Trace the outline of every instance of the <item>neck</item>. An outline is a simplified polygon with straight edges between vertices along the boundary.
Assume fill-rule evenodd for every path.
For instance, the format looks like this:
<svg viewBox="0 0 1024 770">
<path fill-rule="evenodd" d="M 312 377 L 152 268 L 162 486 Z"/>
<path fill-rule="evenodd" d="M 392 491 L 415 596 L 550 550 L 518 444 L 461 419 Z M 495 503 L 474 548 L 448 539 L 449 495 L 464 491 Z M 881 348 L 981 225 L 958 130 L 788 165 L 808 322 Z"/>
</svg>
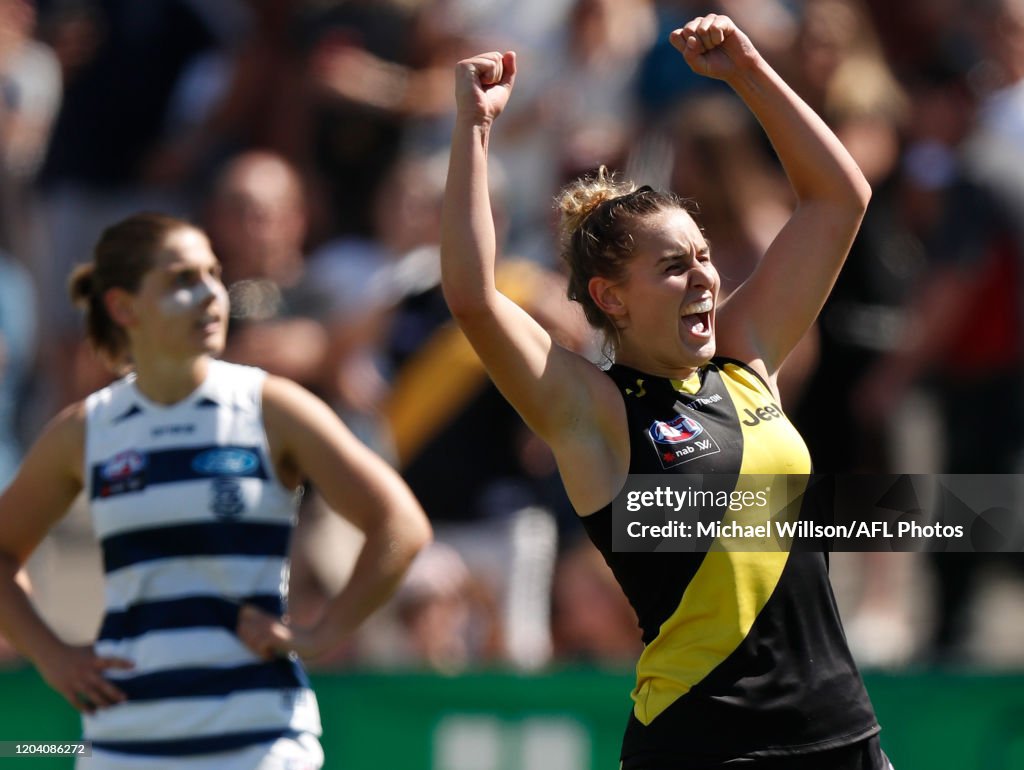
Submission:
<svg viewBox="0 0 1024 770">
<path fill-rule="evenodd" d="M 652 376 L 674 379 L 685 380 L 699 370 L 699 366 L 685 367 L 673 367 L 661 365 L 657 362 L 645 357 L 634 357 L 621 350 L 615 354 L 615 363 L 623 365 Z"/>
<path fill-rule="evenodd" d="M 145 397 L 158 404 L 171 405 L 187 397 L 205 380 L 211 359 L 206 354 L 184 362 L 178 361 L 147 361 L 144 357 L 136 360 L 136 386 Z"/>
</svg>

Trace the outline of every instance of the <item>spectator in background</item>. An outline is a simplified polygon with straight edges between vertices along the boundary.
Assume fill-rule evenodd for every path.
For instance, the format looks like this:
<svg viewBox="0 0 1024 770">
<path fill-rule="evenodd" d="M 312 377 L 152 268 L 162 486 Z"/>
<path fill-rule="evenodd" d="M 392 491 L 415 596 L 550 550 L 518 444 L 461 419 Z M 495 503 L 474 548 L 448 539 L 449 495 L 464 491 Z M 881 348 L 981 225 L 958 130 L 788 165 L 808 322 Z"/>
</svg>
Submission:
<svg viewBox="0 0 1024 770">
<path fill-rule="evenodd" d="M 45 154 L 61 97 L 61 74 L 58 60 L 50 48 L 32 37 L 36 22 L 35 7 L 29 0 L 0 0 L 0 248 L 27 264 L 32 251 L 34 217 L 36 213 L 31 187 Z"/>
<path fill-rule="evenodd" d="M 879 358 L 897 349 L 906 318 L 905 305 L 924 264 L 924 248 L 918 236 L 906 225 L 902 212 L 908 186 L 899 169 L 902 138 L 910 116 L 910 101 L 880 56 L 843 57 L 824 86 L 824 116 L 873 187 L 873 197 L 844 268 L 823 307 L 817 329 L 819 356 L 793 417 L 811 451 L 815 470 L 825 473 L 891 473 L 900 467 L 892 436 L 878 420 L 865 420 L 856 407 L 855 398 L 868 371 Z M 918 560 L 911 554 L 866 553 L 848 557 L 859 573 L 860 590 L 845 626 L 852 650 L 860 663 L 875 666 L 904 664 L 912 656 L 916 642 L 909 616 L 910 575 Z"/>
<path fill-rule="evenodd" d="M 0 252 L 0 490 L 9 483 L 21 461 L 23 424 L 20 406 L 24 401 L 36 355 L 36 322 L 35 289 L 28 273 L 22 265 Z"/>
<path fill-rule="evenodd" d="M 548 449 L 533 438 L 519 416 L 490 381 L 479 359 L 452 319 L 440 287 L 439 231 L 440 209 L 446 175 L 445 156 L 405 162 L 389 200 L 404 220 L 423 223 L 420 243 L 396 263 L 391 280 L 394 302 L 390 331 L 382 350 L 391 385 L 382 404 L 382 417 L 394 448 L 397 467 L 417 495 L 436 528 L 438 539 L 456 547 L 473 575 L 475 585 L 491 591 L 504 618 L 501 654 L 511 662 L 529 667 L 544 662 L 549 654 L 547 605 L 556 538 L 554 515 L 562 524 L 570 514 Z M 529 261 L 504 255 L 498 266 L 498 282 L 568 346 L 579 351 L 590 339 L 581 316 L 564 298 L 564 279 Z M 491 181 L 501 236 L 504 241 L 504 183 L 499 172 Z M 410 200 L 410 190 L 420 191 Z"/>
<path fill-rule="evenodd" d="M 863 423 L 852 402 L 860 381 L 880 355 L 897 350 L 904 323 L 903 307 L 912 285 L 923 266 L 923 245 L 902 222 L 902 196 L 910 193 L 906 185 L 901 185 L 899 166 L 902 134 L 908 121 L 910 105 L 906 95 L 880 58 L 857 57 L 844 60 L 833 68 L 830 79 L 822 85 L 824 117 L 853 156 L 875 192 L 845 267 L 822 310 L 819 327 L 819 361 L 797 411 L 796 421 L 808 443 L 817 470 L 828 473 L 890 472 L 893 468 L 884 437 L 878 432 L 878 422 Z"/>
<path fill-rule="evenodd" d="M 474 666 L 501 661 L 500 617 L 491 592 L 481 584 L 454 547 L 435 541 L 418 555 L 396 595 L 382 611 L 363 628 L 358 636 L 358 661 L 363 665 L 423 669 L 445 674 L 462 673 Z"/>
<path fill-rule="evenodd" d="M 117 220 L 139 209 L 164 210 L 180 214 L 188 208 L 178 189 L 165 187 L 151 177 L 151 163 L 161 155 L 167 107 L 179 78 L 196 56 L 219 44 L 217 30 L 206 13 L 224 7 L 220 4 L 200 4 L 184 0 L 86 0 L 70 5 L 54 3 L 44 12 L 42 23 L 63 59 L 64 97 L 40 176 L 44 226 L 48 240 L 33 257 L 33 272 L 40 290 L 44 361 L 49 384 L 57 389 L 50 400 L 63 404 L 88 392 L 88 388 L 103 381 L 102 366 L 96 361 L 75 371 L 73 367 L 92 358 L 79 354 L 80 328 L 78 316 L 69 308 L 62 288 L 72 267 L 87 257 L 83 245 L 95 242 L 104 223 Z M 79 384 L 78 379 L 88 369 L 92 381 Z"/>
<path fill-rule="evenodd" d="M 509 106 L 508 122 L 495 125 L 500 140 L 495 146 L 495 156 L 508 180 L 503 189 L 509 244 L 513 251 L 548 267 L 554 266 L 550 199 L 565 180 L 602 165 L 621 166 L 638 131 L 638 112 L 633 85 L 641 59 L 654 41 L 655 21 L 651 0 L 571 0 L 567 5 L 564 22 L 541 52 L 538 45 L 527 45 L 525 50 L 502 41 L 502 47 L 514 47 L 540 75 L 535 83 L 525 84 L 522 96 Z"/>
<path fill-rule="evenodd" d="M 399 156 L 412 118 L 441 115 L 448 111 L 451 76 L 432 59 L 438 53 L 434 47 L 451 41 L 426 34 L 433 3 L 429 0 L 350 0 L 346 2 L 308 3 L 299 18 L 299 34 L 312 87 L 309 118 L 310 166 L 319 176 L 328 202 L 329 235 L 368 237 L 375 231 L 373 207 L 382 181 Z"/>
<path fill-rule="evenodd" d="M 225 164 L 216 177 L 203 212 L 213 247 L 224 267 L 224 279 L 231 297 L 232 324 L 225 353 L 226 359 L 267 369 L 322 393 L 327 375 L 325 369 L 328 341 L 324 323 L 328 299 L 311 285 L 306 276 L 304 248 L 309 218 L 305 191 L 298 173 L 283 157 L 264 151 L 253 151 L 237 155 Z"/>
<path fill-rule="evenodd" d="M 736 98 L 730 94 L 715 92 L 687 97 L 675 108 L 669 133 L 673 140 L 670 188 L 682 197 L 700 201 L 701 221 L 706 238 L 714 245 L 716 262 L 722 278 L 722 294 L 727 296 L 746 280 L 757 265 L 761 256 L 789 217 L 792 206 L 785 180 L 774 166 L 770 165 L 750 114 Z"/>
<path fill-rule="evenodd" d="M 977 19 L 978 47 L 989 57 L 983 69 L 990 91 L 978 97 L 970 86 L 979 82 L 978 68 L 971 79 L 949 67 L 917 85 L 919 114 L 913 122 L 916 140 L 907 150 L 905 166 L 917 187 L 915 203 L 930 262 L 910 307 L 911 315 L 899 349 L 880 359 L 862 383 L 858 405 L 865 419 L 879 420 L 890 414 L 913 386 L 924 386 L 938 401 L 942 439 L 941 471 L 948 473 L 1010 474 L 1019 472 L 1024 451 L 1024 400 L 1019 383 L 1024 372 L 1024 225 L 1024 129 L 1024 4 L 1016 0 L 995 0 Z M 972 654 L 970 612 L 982 567 L 996 558 L 985 554 L 930 554 L 937 587 L 937 624 L 927 660 L 942 663 L 959 661 Z M 964 405 L 970 403 L 971 430 L 962 430 Z M 1024 562 L 1017 554 L 1004 558 L 1021 572 Z"/>
<path fill-rule="evenodd" d="M 793 42 L 795 23 L 789 2 L 778 0 L 656 0 L 657 30 L 654 43 L 643 59 L 635 86 L 645 122 L 656 120 L 670 112 L 675 105 L 688 96 L 706 91 L 725 91 L 719 84 L 702 79 L 690 73 L 679 73 L 675 65 L 677 54 L 668 41 L 670 32 L 679 27 L 695 14 L 714 12 L 727 14 L 748 30 L 751 39 L 771 62 L 788 49 Z"/>
<path fill-rule="evenodd" d="M 882 49 L 868 13 L 861 0 L 807 0 L 800 10 L 795 44 L 786 51 L 780 65 L 797 92 L 819 113 L 824 113 L 828 89 L 840 67 L 850 60 L 868 60 L 876 62 L 886 71 Z"/>
</svg>

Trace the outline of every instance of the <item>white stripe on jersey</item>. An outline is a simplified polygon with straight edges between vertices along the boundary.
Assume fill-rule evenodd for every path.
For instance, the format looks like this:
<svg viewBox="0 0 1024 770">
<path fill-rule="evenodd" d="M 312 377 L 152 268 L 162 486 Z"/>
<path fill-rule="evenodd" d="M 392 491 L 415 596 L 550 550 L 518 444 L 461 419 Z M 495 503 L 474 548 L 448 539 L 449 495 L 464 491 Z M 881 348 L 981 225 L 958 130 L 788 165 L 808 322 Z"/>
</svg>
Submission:
<svg viewBox="0 0 1024 770">
<path fill-rule="evenodd" d="M 115 680 L 120 677 L 131 677 L 176 668 L 191 668 L 197 666 L 233 666 L 257 663 L 262 660 L 248 649 L 235 634 L 223 629 L 197 628 L 148 633 L 136 638 L 117 641 L 100 641 L 95 644 L 97 655 L 123 658 L 134 662 L 131 670 L 109 670 L 104 674 L 108 679 Z"/>
<path fill-rule="evenodd" d="M 109 536 L 165 526 L 211 523 L 209 500 L 211 496 L 211 478 L 203 478 L 151 486 L 138 493 L 128 493 L 102 500 L 103 515 L 94 528 L 97 538 L 101 540 Z M 269 483 L 259 478 L 236 478 L 234 482 L 247 512 L 243 520 L 248 523 L 295 524 L 294 493 L 275 483 Z M 140 517 L 140 499 L 144 499 L 150 514 Z"/>
<path fill-rule="evenodd" d="M 246 596 L 261 594 L 282 595 L 287 586 L 287 560 L 278 558 L 241 556 L 222 557 L 204 556 L 191 556 L 130 565 L 107 574 L 105 587 L 106 607 L 108 612 L 121 611 L 141 601 L 149 602 L 199 596 L 214 596 L 236 600 Z"/>
<path fill-rule="evenodd" d="M 139 740 L 155 741 L 207 737 L 271 727 L 289 728 L 320 734 L 320 721 L 315 696 L 310 689 L 238 692 L 226 697 L 202 697 L 122 703 L 83 717 L 85 739 L 94 741 Z M 169 707 L 174 717 L 169 719 Z"/>
</svg>

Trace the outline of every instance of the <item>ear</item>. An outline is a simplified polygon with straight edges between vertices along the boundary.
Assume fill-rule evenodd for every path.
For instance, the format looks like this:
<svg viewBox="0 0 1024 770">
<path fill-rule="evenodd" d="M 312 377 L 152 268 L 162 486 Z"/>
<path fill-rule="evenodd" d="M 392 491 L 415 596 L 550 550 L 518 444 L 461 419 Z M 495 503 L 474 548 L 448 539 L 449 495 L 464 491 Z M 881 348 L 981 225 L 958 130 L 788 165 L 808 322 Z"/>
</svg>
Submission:
<svg viewBox="0 0 1024 770">
<path fill-rule="evenodd" d="M 612 320 L 617 326 L 628 318 L 627 309 L 623 301 L 620 289 L 621 284 L 600 276 L 594 276 L 588 283 L 588 291 L 591 298 L 600 310 Z"/>
<path fill-rule="evenodd" d="M 135 304 L 135 297 L 123 288 L 111 288 L 104 293 L 103 298 L 106 309 L 112 320 L 118 325 L 124 328 L 130 328 L 138 324 L 138 314 Z"/>
</svg>

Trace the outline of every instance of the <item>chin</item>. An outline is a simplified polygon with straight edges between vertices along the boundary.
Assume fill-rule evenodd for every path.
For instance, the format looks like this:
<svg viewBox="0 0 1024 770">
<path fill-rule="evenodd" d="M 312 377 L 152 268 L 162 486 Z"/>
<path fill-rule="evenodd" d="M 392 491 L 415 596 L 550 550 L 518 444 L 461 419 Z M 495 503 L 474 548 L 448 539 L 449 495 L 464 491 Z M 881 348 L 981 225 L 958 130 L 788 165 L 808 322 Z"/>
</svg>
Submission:
<svg viewBox="0 0 1024 770">
<path fill-rule="evenodd" d="M 205 341 L 203 346 L 202 353 L 215 357 L 220 357 L 224 352 L 226 345 L 226 340 L 222 337 L 218 337 L 218 338 Z"/>
<path fill-rule="evenodd" d="M 710 341 L 703 345 L 695 351 L 695 356 L 699 361 L 698 365 L 702 366 L 708 363 L 713 358 L 717 351 L 715 340 L 712 338 Z"/>
</svg>

